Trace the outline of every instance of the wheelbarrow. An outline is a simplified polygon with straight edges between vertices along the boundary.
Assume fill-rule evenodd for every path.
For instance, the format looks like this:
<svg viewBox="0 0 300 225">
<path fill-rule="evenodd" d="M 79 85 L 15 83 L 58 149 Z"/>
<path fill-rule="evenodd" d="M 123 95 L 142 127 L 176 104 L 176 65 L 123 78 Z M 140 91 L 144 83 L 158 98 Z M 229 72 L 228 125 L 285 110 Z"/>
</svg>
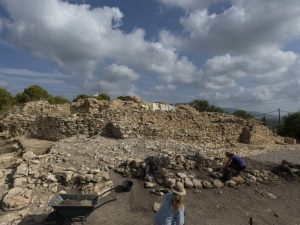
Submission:
<svg viewBox="0 0 300 225">
<path fill-rule="evenodd" d="M 76 222 L 81 222 L 82 225 L 86 222 L 87 218 L 93 211 L 102 206 L 117 199 L 116 195 L 116 191 L 117 187 L 122 187 L 122 191 L 128 192 L 132 190 L 133 182 L 130 180 L 125 180 L 122 185 L 117 186 L 110 189 L 99 195 L 72 194 L 56 194 L 52 197 L 48 203 L 48 205 L 52 207 L 55 211 L 48 216 L 44 222 L 44 224 L 48 224 L 63 225 L 68 220 L 72 224 Z"/>
<path fill-rule="evenodd" d="M 55 224 L 65 224 L 66 220 L 73 224 L 76 222 L 81 222 L 82 225 L 86 222 L 88 216 L 95 210 L 103 205 L 116 200 L 116 195 L 113 188 L 103 193 L 99 196 L 97 195 L 75 194 L 55 194 L 49 201 L 48 205 L 52 207 L 55 211 L 46 218 L 45 224 L 54 224 L 51 221 L 55 220 L 54 223 Z M 104 195 L 108 193 L 108 192 L 112 192 L 102 198 L 100 197 Z M 47 220 L 48 217 L 48 222 Z"/>
</svg>

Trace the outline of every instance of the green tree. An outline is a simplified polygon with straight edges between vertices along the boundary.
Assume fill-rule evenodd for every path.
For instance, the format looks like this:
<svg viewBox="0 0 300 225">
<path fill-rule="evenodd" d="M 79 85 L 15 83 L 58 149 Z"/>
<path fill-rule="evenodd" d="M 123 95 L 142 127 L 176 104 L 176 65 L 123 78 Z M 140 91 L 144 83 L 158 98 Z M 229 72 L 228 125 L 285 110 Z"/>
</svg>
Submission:
<svg viewBox="0 0 300 225">
<path fill-rule="evenodd" d="M 194 100 L 189 104 L 193 107 L 198 111 L 200 112 L 209 111 L 209 105 L 208 101 L 204 100 Z"/>
<path fill-rule="evenodd" d="M 97 100 L 105 100 L 110 101 L 110 96 L 104 93 L 102 93 L 95 97 Z"/>
<path fill-rule="evenodd" d="M 201 112 L 215 112 L 224 113 L 224 110 L 222 108 L 212 105 L 210 105 L 208 101 L 199 99 L 195 100 L 194 100 L 189 104 L 193 107 L 198 111 Z"/>
<path fill-rule="evenodd" d="M 264 115 L 261 120 L 264 126 L 265 125 L 266 127 L 267 123 L 266 119 L 265 115 Z"/>
<path fill-rule="evenodd" d="M 104 93 L 102 93 L 97 96 L 89 96 L 85 94 L 81 94 L 76 96 L 76 98 L 72 101 L 75 102 L 81 99 L 92 98 L 94 98 L 98 100 L 106 100 L 110 101 L 110 96 Z"/>
<path fill-rule="evenodd" d="M 69 101 L 65 98 L 61 96 L 51 96 L 48 98 L 48 102 L 51 104 L 62 104 L 69 103 Z"/>
<path fill-rule="evenodd" d="M 241 118 L 246 119 L 254 118 L 254 116 L 247 112 L 243 110 L 237 110 L 233 112 L 233 116 L 234 115 Z"/>
<path fill-rule="evenodd" d="M 18 93 L 15 97 L 16 102 L 21 103 L 25 103 L 30 101 L 47 100 L 50 96 L 46 90 L 45 90 L 41 87 L 37 85 L 32 85 L 25 89 L 24 90 L 22 93 Z"/>
<path fill-rule="evenodd" d="M 0 88 L 0 112 L 3 112 L 9 109 L 14 103 L 14 99 L 10 93 L 5 89 L 4 88 Z"/>
<path fill-rule="evenodd" d="M 292 137 L 296 139 L 300 139 L 300 111 L 298 112 L 289 114 L 283 118 L 284 123 L 283 124 L 282 129 L 281 127 L 280 131 L 282 135 Z"/>
<path fill-rule="evenodd" d="M 85 94 L 79 94 L 81 95 L 77 95 L 75 99 L 73 99 L 73 102 L 75 102 L 81 99 L 85 99 L 91 97 Z"/>
<path fill-rule="evenodd" d="M 210 112 L 215 112 L 224 113 L 225 112 L 222 108 L 212 105 L 210 105 Z"/>
</svg>

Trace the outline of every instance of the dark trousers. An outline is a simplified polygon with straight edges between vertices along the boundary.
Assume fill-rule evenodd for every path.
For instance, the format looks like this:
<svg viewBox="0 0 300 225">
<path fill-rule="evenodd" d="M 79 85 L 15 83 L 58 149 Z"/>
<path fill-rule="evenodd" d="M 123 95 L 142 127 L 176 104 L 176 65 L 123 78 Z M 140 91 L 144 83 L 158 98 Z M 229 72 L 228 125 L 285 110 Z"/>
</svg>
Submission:
<svg viewBox="0 0 300 225">
<path fill-rule="evenodd" d="M 239 175 L 241 171 L 245 170 L 246 167 L 241 167 L 238 165 L 231 163 L 223 172 L 223 174 L 221 179 L 224 183 L 225 182 L 231 179 L 232 177 L 237 176 Z"/>
<path fill-rule="evenodd" d="M 232 163 L 229 165 L 229 168 L 235 170 L 238 174 L 242 171 L 245 170 L 246 167 L 242 167 L 239 165 Z"/>
</svg>

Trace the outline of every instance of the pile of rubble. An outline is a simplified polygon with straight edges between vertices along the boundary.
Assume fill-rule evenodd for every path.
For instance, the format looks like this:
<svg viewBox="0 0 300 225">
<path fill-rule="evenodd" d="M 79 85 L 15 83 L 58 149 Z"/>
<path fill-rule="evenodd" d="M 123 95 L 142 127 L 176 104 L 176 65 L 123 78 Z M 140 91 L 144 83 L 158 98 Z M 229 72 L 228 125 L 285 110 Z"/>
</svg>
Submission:
<svg viewBox="0 0 300 225">
<path fill-rule="evenodd" d="M 243 172 L 238 176 L 234 177 L 230 180 L 223 182 L 219 179 L 221 175 L 220 171 L 225 164 L 224 159 L 216 158 L 212 158 L 208 159 L 203 157 L 202 153 L 196 152 L 198 153 L 184 155 L 175 153 L 167 154 L 162 154 L 155 156 L 150 156 L 143 160 L 139 159 L 135 160 L 129 160 L 119 165 L 114 171 L 125 177 L 134 177 L 145 181 L 145 188 L 155 188 L 158 184 L 167 188 L 170 188 L 177 181 L 184 183 L 185 187 L 189 189 L 194 188 L 196 191 L 203 188 L 220 188 L 225 186 L 230 187 L 237 187 L 243 185 L 247 185 L 272 182 L 278 180 L 278 176 L 273 173 L 270 170 L 250 168 Z M 158 194 L 162 194 L 160 190 Z"/>
<path fill-rule="evenodd" d="M 146 103 L 137 98 L 124 97 L 113 101 L 99 101 L 95 99 L 87 99 L 69 104 L 59 105 L 50 105 L 46 102 L 31 102 L 27 103 L 22 107 L 16 107 L 1 118 L 0 129 L 5 137 L 8 138 L 24 135 L 30 137 L 51 140 L 58 140 L 80 134 L 92 136 L 97 134 L 119 138 L 131 138 L 142 137 L 150 139 L 179 140 L 187 142 L 194 142 L 204 146 L 216 147 L 233 145 L 238 142 L 249 144 L 262 144 L 283 143 L 284 139 L 274 133 L 266 127 L 254 121 L 247 121 L 228 114 L 216 113 L 201 113 L 189 106 L 185 105 L 173 106 L 161 103 Z"/>
<path fill-rule="evenodd" d="M 227 183 L 222 182 L 213 175 L 224 165 L 224 148 L 214 150 L 202 147 L 195 143 L 191 143 L 169 140 L 164 141 L 140 138 L 126 139 L 115 139 L 98 136 L 75 136 L 54 143 L 47 154 L 35 155 L 29 147 L 25 151 L 16 146 L 17 150 L 14 154 L 8 153 L 0 156 L 0 200 L 2 198 L 0 214 L 0 224 L 18 224 L 22 219 L 39 221 L 37 215 L 47 214 L 52 210 L 46 205 L 50 198 L 57 192 L 99 194 L 112 187 L 113 185 L 110 175 L 114 171 L 128 177 L 133 177 L 145 180 L 145 186 L 152 189 L 154 194 L 162 194 L 161 185 L 167 188 L 177 180 L 184 182 L 186 187 L 198 191 L 202 188 L 208 188 L 228 186 L 233 187 L 243 185 L 269 182 L 277 179 L 276 175 L 266 170 L 259 168 L 252 168 Z M 270 149 L 248 149 L 249 145 L 238 145 L 235 151 L 244 156 L 255 154 L 259 151 L 266 151 Z M 276 145 L 278 149 L 284 149 L 285 145 Z M 30 147 L 30 140 L 27 140 L 28 144 Z M 14 142 L 20 143 L 15 139 Z M 273 146 L 271 150 L 275 151 Z"/>
<path fill-rule="evenodd" d="M 0 183 L 0 190 L 1 208 L 2 212 L 0 218 L 0 224 L 18 224 L 22 218 L 29 215 L 28 220 L 36 220 L 35 215 L 50 213 L 51 209 L 47 205 L 50 198 L 56 193 L 76 192 L 86 194 L 97 194 L 99 195 L 107 190 L 112 188 L 113 183 L 110 179 L 109 172 L 98 168 L 89 168 L 83 165 L 79 168 L 73 167 L 62 167 L 63 163 L 72 161 L 69 154 L 58 152 L 54 149 L 46 155 L 37 156 L 30 151 L 23 154 L 21 158 L 16 158 L 10 168 L 2 169 L 0 171 L 1 178 Z M 33 213 L 32 219 L 30 216 Z"/>
<path fill-rule="evenodd" d="M 273 167 L 273 172 L 281 176 L 286 177 L 293 179 L 296 178 L 300 178 L 300 166 L 299 164 L 295 164 L 287 161 L 286 160 L 282 160 L 281 164 L 278 166 L 274 168 Z"/>
</svg>

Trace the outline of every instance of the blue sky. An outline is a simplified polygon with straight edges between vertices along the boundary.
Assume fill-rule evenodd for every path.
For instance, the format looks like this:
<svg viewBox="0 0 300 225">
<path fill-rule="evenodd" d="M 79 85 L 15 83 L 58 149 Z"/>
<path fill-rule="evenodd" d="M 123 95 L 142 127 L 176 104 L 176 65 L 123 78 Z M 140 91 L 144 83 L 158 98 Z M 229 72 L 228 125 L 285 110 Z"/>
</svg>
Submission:
<svg viewBox="0 0 300 225">
<path fill-rule="evenodd" d="M 121 95 L 137 95 L 148 101 L 187 102 L 197 98 L 206 99 L 211 103 L 224 107 L 233 107 L 264 112 L 273 111 L 280 107 L 288 111 L 298 111 L 300 107 L 300 2 L 296 0 L 275 0 L 271 1 L 257 0 L 151 0 L 145 1 L 133 0 L 0 0 L 0 85 L 15 94 L 32 84 L 37 84 L 42 86 L 54 95 L 62 95 L 70 99 L 81 93 L 92 94 L 103 91 L 114 97 Z"/>
</svg>

